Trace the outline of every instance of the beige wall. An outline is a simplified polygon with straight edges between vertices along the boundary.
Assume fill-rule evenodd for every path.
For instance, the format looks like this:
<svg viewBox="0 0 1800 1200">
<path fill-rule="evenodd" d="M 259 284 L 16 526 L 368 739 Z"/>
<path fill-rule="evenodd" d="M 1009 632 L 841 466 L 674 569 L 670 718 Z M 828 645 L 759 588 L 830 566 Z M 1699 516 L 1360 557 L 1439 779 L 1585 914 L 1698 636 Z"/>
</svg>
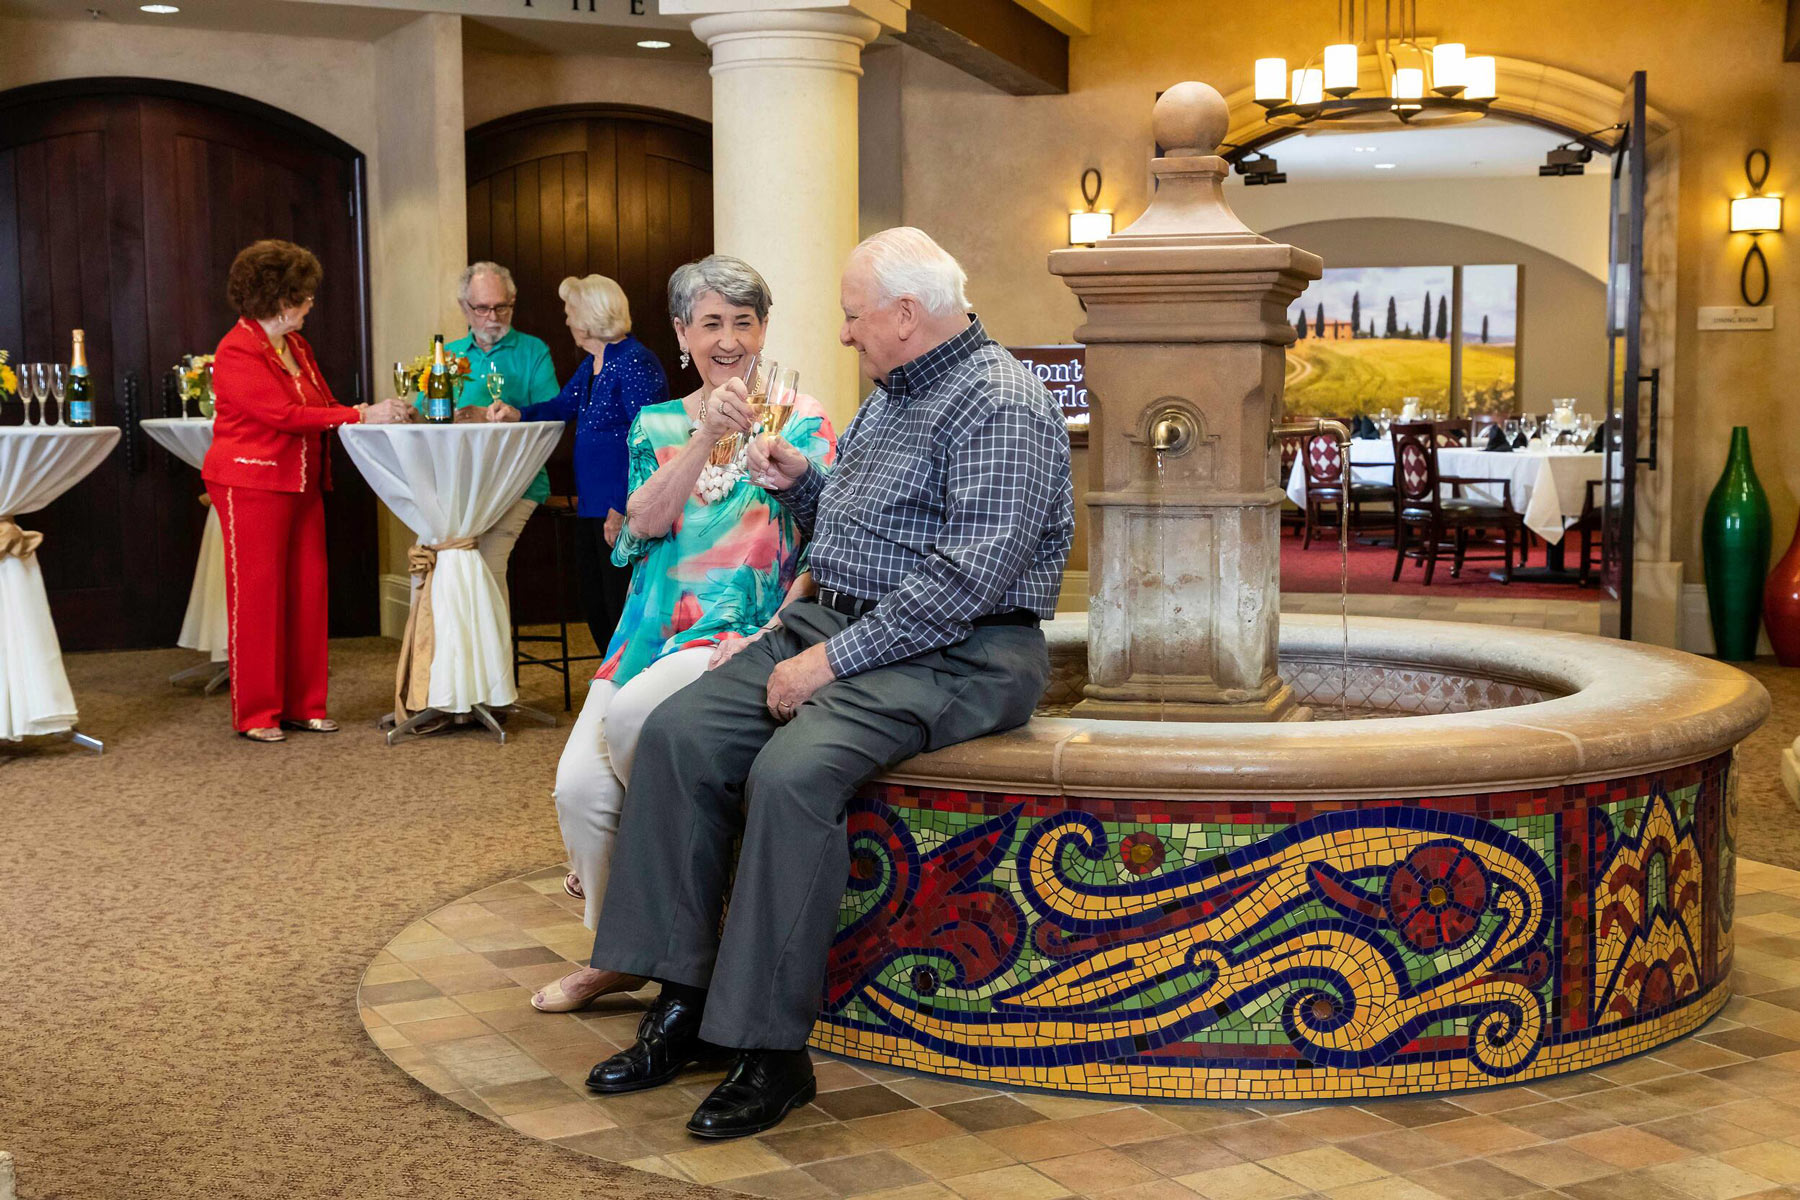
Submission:
<svg viewBox="0 0 1800 1200">
<path fill-rule="evenodd" d="M 1518 263 L 1522 267 L 1519 306 L 1519 391 L 1523 412 L 1547 413 L 1552 398 L 1575 397 L 1580 411 L 1598 414 L 1604 412 L 1607 363 L 1604 283 L 1566 261 L 1525 244 L 1490 233 L 1428 220 L 1353 219 L 1310 223 L 1263 231 L 1277 240 L 1297 245 L 1320 255 L 1334 267 L 1470 265 L 1484 263 Z"/>
<path fill-rule="evenodd" d="M 1473 50 L 1546 63 L 1622 88 L 1634 69 L 1646 69 L 1651 102 L 1681 133 L 1676 369 L 1669 391 L 1677 422 L 1664 469 L 1674 471 L 1673 556 L 1699 579 L 1699 513 L 1722 466 L 1731 425 L 1748 424 L 1775 510 L 1778 554 L 1793 529 L 1800 476 L 1800 405 L 1788 401 L 1789 382 L 1800 377 L 1800 338 L 1778 333 L 1697 333 L 1695 307 L 1736 303 L 1738 267 L 1747 239 L 1726 233 L 1726 200 L 1743 186 L 1742 159 L 1750 147 L 1763 146 L 1774 156 L 1769 190 L 1793 190 L 1800 166 L 1800 71 L 1780 61 L 1785 8 L 1772 0 L 1647 0 L 1623 16 L 1616 4 L 1521 0 L 1508 4 L 1439 6 L 1426 12 L 1423 33 L 1452 32 Z M 1097 165 L 1107 178 L 1104 199 L 1126 222 L 1145 205 L 1152 100 L 1158 90 L 1185 78 L 1202 79 L 1228 93 L 1247 84 L 1256 54 L 1302 55 L 1330 38 L 1333 10 L 1277 5 L 1219 6 L 1192 0 L 1113 0 L 1098 17 L 1095 34 L 1072 42 L 1071 95 L 1025 98 L 1008 97 L 908 48 L 904 53 L 904 218 L 937 234 L 971 268 L 973 297 L 998 338 L 1013 344 L 1067 340 L 1081 318 L 1076 302 L 1045 270 L 1045 255 L 1066 238 L 1065 212 L 1078 204 L 1081 169 Z M 1800 302 L 1800 277 L 1789 234 L 1764 239 L 1773 279 L 1769 302 L 1794 314 Z"/>
<path fill-rule="evenodd" d="M 499 53 L 470 48 L 464 51 L 462 70 L 465 92 L 463 115 L 467 128 L 510 114 L 553 105 L 621 103 L 663 109 L 709 121 L 711 117 L 711 83 L 706 64 L 675 60 L 661 61 L 582 54 L 562 56 Z"/>
</svg>

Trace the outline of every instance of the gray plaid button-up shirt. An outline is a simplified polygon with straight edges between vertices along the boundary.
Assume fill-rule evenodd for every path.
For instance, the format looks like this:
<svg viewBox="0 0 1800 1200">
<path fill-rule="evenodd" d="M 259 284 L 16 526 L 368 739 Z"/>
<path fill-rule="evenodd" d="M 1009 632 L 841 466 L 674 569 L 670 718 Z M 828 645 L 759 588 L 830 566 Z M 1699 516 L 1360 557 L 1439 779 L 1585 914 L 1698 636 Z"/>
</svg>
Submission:
<svg viewBox="0 0 1800 1200">
<path fill-rule="evenodd" d="M 807 556 L 819 586 L 878 601 L 877 607 L 826 643 L 828 663 L 840 678 L 956 643 L 968 636 L 975 618 L 1019 607 L 1052 618 L 1074 529 L 1069 442 L 1061 411 L 1036 377 L 989 337 L 973 315 L 966 330 L 895 370 L 869 397 L 839 439 L 835 466 L 826 472 L 814 466 L 793 488 L 776 494 L 812 538 Z"/>
</svg>

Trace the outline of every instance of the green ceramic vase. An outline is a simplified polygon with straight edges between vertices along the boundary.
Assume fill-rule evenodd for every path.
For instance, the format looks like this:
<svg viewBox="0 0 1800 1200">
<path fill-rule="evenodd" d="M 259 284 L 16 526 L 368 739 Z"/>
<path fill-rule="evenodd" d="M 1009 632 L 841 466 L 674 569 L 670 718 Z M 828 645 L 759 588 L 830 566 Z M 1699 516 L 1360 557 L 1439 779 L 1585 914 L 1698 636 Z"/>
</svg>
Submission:
<svg viewBox="0 0 1800 1200">
<path fill-rule="evenodd" d="M 1763 588 L 1771 554 L 1772 526 L 1769 502 L 1754 470 L 1747 426 L 1734 427 L 1725 468 L 1706 505 L 1703 521 L 1702 544 L 1705 581 L 1717 656 L 1729 662 L 1753 659 L 1761 626 Z"/>
</svg>

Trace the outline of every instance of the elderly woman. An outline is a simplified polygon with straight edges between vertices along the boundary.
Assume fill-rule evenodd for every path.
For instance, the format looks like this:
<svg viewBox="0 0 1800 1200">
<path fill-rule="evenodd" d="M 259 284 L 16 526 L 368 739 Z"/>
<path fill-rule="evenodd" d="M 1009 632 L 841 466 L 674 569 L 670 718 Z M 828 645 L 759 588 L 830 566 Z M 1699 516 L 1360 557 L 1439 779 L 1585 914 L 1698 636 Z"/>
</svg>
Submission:
<svg viewBox="0 0 1800 1200">
<path fill-rule="evenodd" d="M 239 252 L 228 273 L 227 295 L 241 316 L 217 347 L 214 369 L 214 437 L 202 471 L 224 532 L 233 726 L 242 736 L 257 742 L 282 742 L 284 727 L 331 733 L 339 727 L 326 714 L 328 649 L 327 566 L 323 493 L 330 485 L 330 460 L 320 435 L 342 424 L 404 422 L 407 410 L 400 400 L 350 407 L 337 403 L 300 331 L 322 278 L 321 264 L 310 251 L 288 242 L 264 239 Z"/>
<path fill-rule="evenodd" d="M 812 594 L 811 580 L 800 568 L 802 536 L 791 514 L 735 467 L 709 467 L 709 457 L 722 437 L 755 432 L 757 416 L 748 403 L 747 379 L 763 349 L 771 300 L 763 277 L 741 260 L 715 255 L 676 270 L 669 283 L 670 314 L 685 360 L 692 357 L 702 382 L 683 399 L 644 407 L 630 433 L 630 493 L 623 530 L 612 551 L 615 564 L 638 563 L 622 618 L 559 764 L 554 798 L 572 870 L 567 887 L 586 900 L 585 923 L 596 927 L 635 745 L 646 718 L 663 700 L 758 636 L 786 601 Z M 542 1011 L 572 1011 L 605 994 L 642 985 L 641 979 L 583 968 L 539 991 L 532 1001 Z M 831 462 L 836 438 L 817 401 L 801 394 L 780 436 L 821 467 Z"/>
<path fill-rule="evenodd" d="M 619 621 L 630 580 L 630 564 L 615 562 L 612 550 L 624 521 L 628 470 L 627 433 L 642 407 L 667 401 L 669 393 L 665 374 L 655 355 L 632 335 L 628 300 L 616 281 L 597 275 L 565 278 L 559 287 L 570 334 L 587 355 L 556 398 L 516 410 L 521 420 L 575 422 L 574 462 L 577 494 L 577 569 L 587 624 L 597 646 L 606 647 Z M 489 415 L 506 420 L 515 411 L 495 404 Z"/>
</svg>

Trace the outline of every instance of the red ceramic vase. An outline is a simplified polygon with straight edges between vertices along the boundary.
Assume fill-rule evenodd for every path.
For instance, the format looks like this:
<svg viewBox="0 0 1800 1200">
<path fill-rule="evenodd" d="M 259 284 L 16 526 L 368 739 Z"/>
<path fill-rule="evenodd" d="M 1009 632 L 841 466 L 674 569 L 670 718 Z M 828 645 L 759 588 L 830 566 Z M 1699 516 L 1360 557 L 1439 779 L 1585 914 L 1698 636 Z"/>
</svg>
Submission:
<svg viewBox="0 0 1800 1200">
<path fill-rule="evenodd" d="M 1777 660 L 1784 666 L 1800 666 L 1800 527 L 1784 556 L 1771 570 L 1765 582 L 1763 617 Z"/>
</svg>

